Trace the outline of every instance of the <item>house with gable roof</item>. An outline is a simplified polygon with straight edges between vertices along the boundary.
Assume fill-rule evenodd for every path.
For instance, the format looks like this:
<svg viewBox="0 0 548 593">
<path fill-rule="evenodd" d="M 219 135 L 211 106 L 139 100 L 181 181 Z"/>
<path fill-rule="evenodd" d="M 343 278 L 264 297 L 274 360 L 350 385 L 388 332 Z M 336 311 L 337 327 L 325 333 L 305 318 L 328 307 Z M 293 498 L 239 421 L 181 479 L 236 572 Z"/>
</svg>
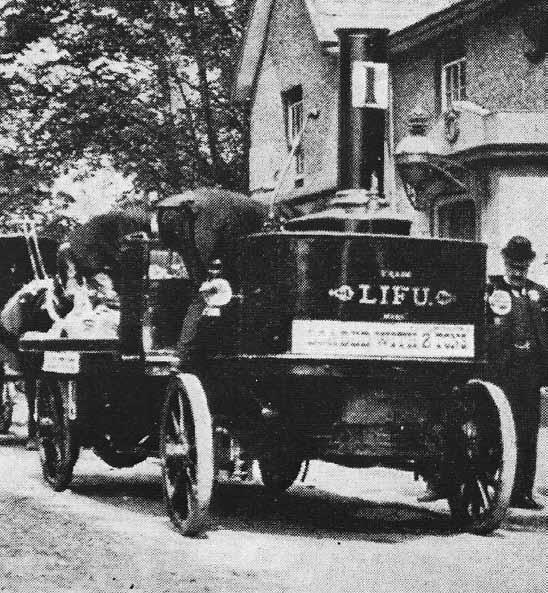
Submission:
<svg viewBox="0 0 548 593">
<path fill-rule="evenodd" d="M 268 202 L 276 188 L 277 198 L 314 206 L 336 194 L 345 152 L 340 150 L 340 113 L 349 107 L 342 104 L 340 86 L 340 30 L 386 30 L 387 77 L 384 125 L 383 192 L 391 200 L 391 208 L 413 220 L 412 234 L 480 239 L 489 245 L 488 270 L 495 273 L 499 268 L 499 250 L 513 233 L 527 234 L 539 254 L 533 265 L 532 276 L 548 284 L 548 266 L 543 265 L 548 249 L 548 63 L 546 59 L 548 8 L 544 0 L 295 0 L 256 0 L 247 28 L 234 86 L 235 100 L 249 101 L 250 125 L 250 193 Z M 404 159 L 408 150 L 417 150 L 431 179 L 410 184 Z"/>
</svg>

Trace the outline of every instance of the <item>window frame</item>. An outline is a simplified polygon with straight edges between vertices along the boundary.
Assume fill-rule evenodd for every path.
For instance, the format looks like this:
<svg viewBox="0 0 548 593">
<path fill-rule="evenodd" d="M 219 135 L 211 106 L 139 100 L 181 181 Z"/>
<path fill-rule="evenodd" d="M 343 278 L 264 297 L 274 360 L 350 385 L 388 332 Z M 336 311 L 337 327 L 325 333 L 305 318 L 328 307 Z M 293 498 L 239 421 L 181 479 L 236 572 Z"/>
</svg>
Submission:
<svg viewBox="0 0 548 593">
<path fill-rule="evenodd" d="M 282 93 L 282 97 L 284 112 L 285 128 L 285 132 L 288 149 L 290 152 L 296 138 L 302 130 L 304 125 L 304 103 L 303 98 L 302 85 L 297 85 Z M 294 179 L 296 183 L 302 180 L 304 176 L 305 161 L 304 158 L 304 150 L 301 142 L 294 155 L 293 164 Z"/>
<path fill-rule="evenodd" d="M 465 55 L 447 62 L 443 62 L 441 66 L 441 103 L 442 111 L 446 111 L 450 109 L 454 101 L 462 101 L 467 99 L 467 61 Z M 450 88 L 448 90 L 447 73 L 452 71 L 456 66 L 457 72 L 458 84 L 455 85 L 454 80 L 450 81 Z M 457 97 L 454 96 L 456 93 Z"/>
</svg>

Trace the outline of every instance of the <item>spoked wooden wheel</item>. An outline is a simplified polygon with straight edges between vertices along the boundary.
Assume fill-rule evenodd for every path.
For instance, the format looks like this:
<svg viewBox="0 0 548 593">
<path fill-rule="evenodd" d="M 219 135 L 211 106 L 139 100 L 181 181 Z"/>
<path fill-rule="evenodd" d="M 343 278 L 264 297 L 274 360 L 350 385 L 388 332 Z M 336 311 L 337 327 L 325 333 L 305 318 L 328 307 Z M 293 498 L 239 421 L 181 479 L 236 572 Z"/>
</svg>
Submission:
<svg viewBox="0 0 548 593">
<path fill-rule="evenodd" d="M 162 478 L 164 497 L 168 513 L 175 526 L 185 535 L 198 535 L 206 525 L 213 484 L 214 471 L 213 466 L 213 443 L 212 422 L 206 396 L 199 379 L 195 375 L 180 373 L 172 378 L 168 386 L 161 418 L 160 435 L 160 455 L 162 462 Z"/>
<path fill-rule="evenodd" d="M 39 452 L 44 479 L 57 491 L 65 490 L 72 478 L 73 470 L 79 454 L 79 445 L 75 431 L 77 385 L 74 379 L 61 378 L 54 375 L 43 375 L 38 382 L 37 398 L 38 420 L 38 434 Z"/>
<path fill-rule="evenodd" d="M 510 407 L 505 395 L 501 389 L 491 383 L 472 379 L 463 392 L 463 403 L 452 427 L 450 438 L 451 447 L 450 454 L 452 484 L 450 484 L 448 501 L 454 520 L 459 528 L 475 533 L 482 534 L 490 533 L 499 526 L 507 511 L 513 486 L 516 466 L 516 440 L 514 422 Z"/>
</svg>

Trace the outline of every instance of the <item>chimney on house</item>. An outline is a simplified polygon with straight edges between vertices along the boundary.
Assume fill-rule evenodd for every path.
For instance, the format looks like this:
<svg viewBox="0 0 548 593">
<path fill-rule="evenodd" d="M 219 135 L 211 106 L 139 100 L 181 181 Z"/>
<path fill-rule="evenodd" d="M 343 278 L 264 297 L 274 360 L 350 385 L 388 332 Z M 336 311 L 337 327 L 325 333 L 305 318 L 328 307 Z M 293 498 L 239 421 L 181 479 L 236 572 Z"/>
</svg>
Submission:
<svg viewBox="0 0 548 593">
<path fill-rule="evenodd" d="M 385 111 L 387 107 L 387 45 L 388 29 L 338 29 L 340 53 L 339 132 L 338 190 L 359 189 L 372 190 L 372 185 L 378 187 L 378 193 L 382 196 L 384 192 L 384 171 Z"/>
</svg>

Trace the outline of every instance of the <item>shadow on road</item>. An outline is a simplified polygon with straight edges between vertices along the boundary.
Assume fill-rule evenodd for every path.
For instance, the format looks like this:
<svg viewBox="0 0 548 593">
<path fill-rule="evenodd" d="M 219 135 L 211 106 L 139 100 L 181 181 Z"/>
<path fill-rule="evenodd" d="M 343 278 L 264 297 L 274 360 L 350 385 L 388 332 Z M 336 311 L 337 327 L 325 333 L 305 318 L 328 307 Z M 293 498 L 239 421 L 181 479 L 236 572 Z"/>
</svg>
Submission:
<svg viewBox="0 0 548 593">
<path fill-rule="evenodd" d="M 89 498 L 100 503 L 107 504 L 149 516 L 165 516 L 165 511 L 159 478 L 149 473 L 143 474 L 132 472 L 128 475 L 124 475 L 124 470 L 110 469 L 103 473 L 89 473 L 77 475 L 77 466 L 74 478 L 69 487 L 72 492 Z"/>
<path fill-rule="evenodd" d="M 277 497 L 270 495 L 261 485 L 227 484 L 216 484 L 211 509 L 211 530 L 220 529 L 247 532 L 279 534 L 293 536 L 347 540 L 354 539 L 390 543 L 398 543 L 433 535 L 447 536 L 456 532 L 451 522 L 447 506 L 440 502 L 435 509 L 414 503 L 413 495 L 406 496 L 410 501 L 377 501 L 343 495 L 300 484 Z M 129 470 L 106 469 L 102 471 L 90 470 L 79 472 L 77 467 L 70 489 L 73 493 L 101 503 L 150 517 L 165 517 L 166 513 L 162 498 L 159 467 L 145 464 Z M 495 532 L 494 537 L 504 537 L 504 532 L 548 532 L 548 509 L 538 512 L 510 509 L 501 529 Z M 538 491 L 539 495 L 548 496 L 548 487 L 541 487 Z M 36 479 L 41 479 L 37 472 Z"/>
<path fill-rule="evenodd" d="M 261 485 L 216 485 L 211 508 L 211 530 L 222 529 L 246 532 L 280 534 L 291 536 L 338 539 L 343 540 L 354 539 L 390 543 L 399 543 L 429 535 L 445 535 L 453 532 L 448 514 L 398 502 L 378 502 L 340 495 L 315 488 L 297 486 L 277 497 L 268 494 Z M 90 498 L 98 502 L 133 511 L 148 516 L 165 516 L 160 484 L 157 476 L 133 474 L 126 476 L 113 472 L 75 476 L 70 489 L 76 494 Z"/>
<path fill-rule="evenodd" d="M 212 515 L 222 528 L 241 531 L 338 539 L 358 539 L 389 543 L 397 543 L 427 535 L 441 535 L 453 532 L 448 515 L 403 503 L 375 502 L 353 497 L 344 496 L 314 488 L 298 486 L 278 497 L 271 496 L 260 486 L 241 487 L 230 485 L 218 486 L 212 505 Z"/>
</svg>

